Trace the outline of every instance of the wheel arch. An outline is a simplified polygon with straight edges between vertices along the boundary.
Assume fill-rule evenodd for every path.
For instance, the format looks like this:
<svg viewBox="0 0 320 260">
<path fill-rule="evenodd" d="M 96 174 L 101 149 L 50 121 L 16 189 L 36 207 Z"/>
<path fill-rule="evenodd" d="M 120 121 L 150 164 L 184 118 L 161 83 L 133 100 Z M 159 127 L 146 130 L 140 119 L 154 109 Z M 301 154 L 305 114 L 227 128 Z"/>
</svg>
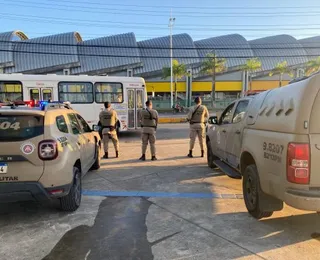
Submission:
<svg viewBox="0 0 320 260">
<path fill-rule="evenodd" d="M 244 151 L 241 155 L 240 164 L 240 171 L 243 176 L 243 173 L 247 166 L 251 165 L 252 164 L 256 165 L 256 160 L 255 160 L 253 155 L 249 152 L 248 151 Z"/>
<path fill-rule="evenodd" d="M 82 172 L 82 168 L 80 159 L 77 159 L 75 163 L 74 162 L 74 166 L 79 168 L 80 172 Z"/>
<path fill-rule="evenodd" d="M 98 138 L 95 136 L 94 135 L 95 143 L 97 143 L 101 149 L 101 140 L 100 138 L 98 142 Z"/>
</svg>

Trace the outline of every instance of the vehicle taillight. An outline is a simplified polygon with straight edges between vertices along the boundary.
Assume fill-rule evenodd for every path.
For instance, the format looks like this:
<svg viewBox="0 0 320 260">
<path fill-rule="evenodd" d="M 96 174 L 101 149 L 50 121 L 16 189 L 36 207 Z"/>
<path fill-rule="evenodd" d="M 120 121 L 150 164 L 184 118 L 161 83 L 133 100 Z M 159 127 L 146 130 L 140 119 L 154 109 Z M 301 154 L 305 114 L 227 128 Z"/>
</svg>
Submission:
<svg viewBox="0 0 320 260">
<path fill-rule="evenodd" d="M 56 159 L 58 155 L 57 142 L 53 140 L 44 140 L 39 143 L 38 152 L 39 158 L 43 160 L 52 160 Z"/>
<path fill-rule="evenodd" d="M 310 178 L 310 159 L 309 144 L 295 143 L 289 143 L 288 147 L 287 160 L 287 180 L 292 183 L 303 184 L 309 184 Z"/>
</svg>

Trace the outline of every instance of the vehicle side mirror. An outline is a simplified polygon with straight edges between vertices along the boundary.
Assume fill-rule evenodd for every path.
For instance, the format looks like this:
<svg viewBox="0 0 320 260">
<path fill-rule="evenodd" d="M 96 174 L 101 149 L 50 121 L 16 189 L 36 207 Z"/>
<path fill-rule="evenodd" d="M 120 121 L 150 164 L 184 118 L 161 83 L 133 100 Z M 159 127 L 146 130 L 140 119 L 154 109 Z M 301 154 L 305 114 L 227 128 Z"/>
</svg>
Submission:
<svg viewBox="0 0 320 260">
<path fill-rule="evenodd" d="M 101 130 L 101 127 L 97 125 L 93 125 L 92 128 L 93 131 L 98 132 Z"/>
<path fill-rule="evenodd" d="M 211 124 L 218 124 L 218 117 L 216 116 L 211 116 L 210 118 L 209 116 L 208 123 Z"/>
</svg>

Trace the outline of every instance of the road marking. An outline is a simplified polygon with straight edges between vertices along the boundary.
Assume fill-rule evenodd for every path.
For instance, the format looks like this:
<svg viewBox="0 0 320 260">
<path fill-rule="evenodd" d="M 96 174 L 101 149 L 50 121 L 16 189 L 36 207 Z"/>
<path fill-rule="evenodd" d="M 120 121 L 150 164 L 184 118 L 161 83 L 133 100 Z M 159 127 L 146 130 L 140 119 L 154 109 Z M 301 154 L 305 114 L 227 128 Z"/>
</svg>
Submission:
<svg viewBox="0 0 320 260">
<path fill-rule="evenodd" d="M 243 195 L 241 194 L 230 194 L 208 193 L 186 193 L 164 192 L 159 192 L 137 191 L 124 191 L 92 190 L 83 190 L 83 195 L 88 196 L 94 196 L 117 197 L 151 197 L 174 198 L 204 198 L 213 199 L 211 198 L 218 199 L 243 199 Z"/>
</svg>

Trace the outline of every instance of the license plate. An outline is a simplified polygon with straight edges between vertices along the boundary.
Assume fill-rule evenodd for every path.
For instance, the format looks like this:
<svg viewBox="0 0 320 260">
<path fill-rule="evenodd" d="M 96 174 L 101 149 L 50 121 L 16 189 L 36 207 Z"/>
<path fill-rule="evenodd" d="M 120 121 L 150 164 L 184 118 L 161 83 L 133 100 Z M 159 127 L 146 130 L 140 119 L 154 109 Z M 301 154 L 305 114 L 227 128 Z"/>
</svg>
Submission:
<svg viewBox="0 0 320 260">
<path fill-rule="evenodd" d="M 0 163 L 0 174 L 6 174 L 8 169 L 8 165 L 5 163 Z"/>
</svg>

